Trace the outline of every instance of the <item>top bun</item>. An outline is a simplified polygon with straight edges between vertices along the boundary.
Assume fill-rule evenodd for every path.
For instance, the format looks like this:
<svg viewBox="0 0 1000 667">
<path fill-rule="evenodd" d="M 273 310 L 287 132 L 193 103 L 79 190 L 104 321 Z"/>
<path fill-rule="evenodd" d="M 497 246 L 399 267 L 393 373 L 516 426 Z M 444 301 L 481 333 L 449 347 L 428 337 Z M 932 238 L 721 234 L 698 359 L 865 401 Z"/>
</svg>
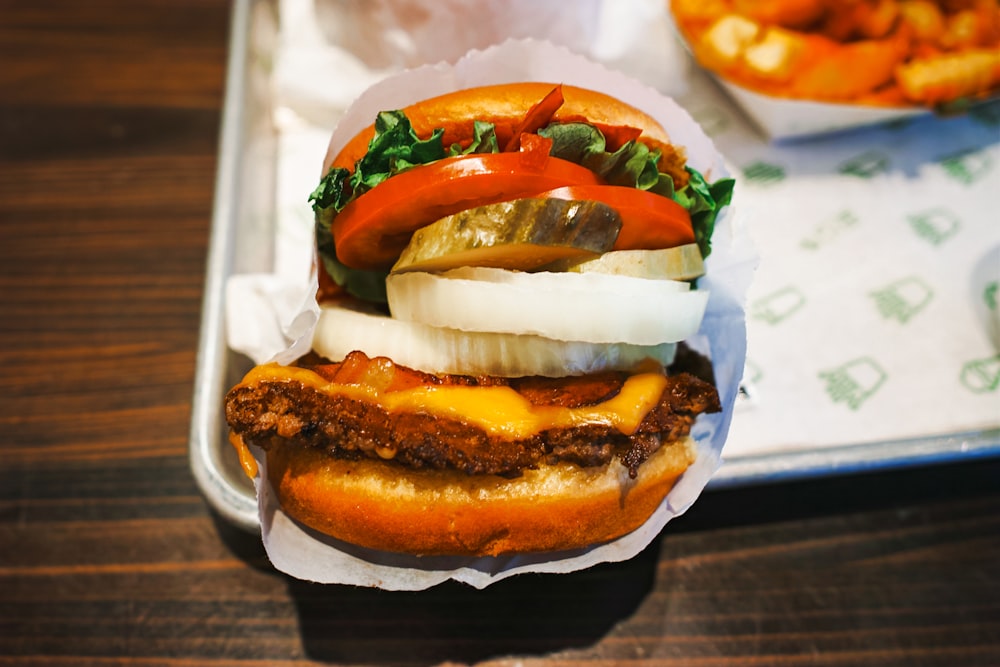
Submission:
<svg viewBox="0 0 1000 667">
<path fill-rule="evenodd" d="M 472 127 L 475 120 L 492 122 L 498 125 L 517 123 L 529 109 L 540 101 L 559 84 L 543 82 L 521 82 L 519 83 L 490 85 L 464 89 L 416 102 L 402 109 L 409 119 L 416 134 L 422 137 L 429 136 L 437 127 L 445 130 L 442 140 L 445 147 L 472 137 Z M 625 126 L 641 129 L 640 139 L 653 149 L 671 145 L 670 138 L 660 123 L 648 114 L 610 95 L 578 87 L 562 84 L 564 103 L 554 116 L 554 120 L 585 119 L 594 123 Z M 374 134 L 374 123 L 358 133 L 334 156 L 327 155 L 324 165 L 324 173 L 331 168 L 339 167 L 353 170 L 355 162 L 367 152 L 368 145 Z"/>
</svg>

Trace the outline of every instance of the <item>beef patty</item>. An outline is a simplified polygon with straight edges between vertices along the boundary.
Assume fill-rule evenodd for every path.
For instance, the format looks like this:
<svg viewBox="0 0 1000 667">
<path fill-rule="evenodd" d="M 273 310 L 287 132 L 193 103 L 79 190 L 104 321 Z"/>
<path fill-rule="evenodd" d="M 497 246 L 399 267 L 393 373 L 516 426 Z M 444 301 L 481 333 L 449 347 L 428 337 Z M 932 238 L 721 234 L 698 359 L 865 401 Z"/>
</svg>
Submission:
<svg viewBox="0 0 1000 667">
<path fill-rule="evenodd" d="M 617 457 L 634 478 L 638 467 L 662 445 L 687 436 L 698 414 L 721 410 L 715 386 L 686 373 L 667 377 L 667 384 L 658 401 L 632 434 L 625 434 L 611 425 L 597 424 L 552 428 L 522 439 L 506 439 L 458 420 L 412 412 L 390 412 L 369 401 L 325 393 L 296 381 L 269 381 L 234 387 L 226 397 L 226 417 L 231 429 L 247 443 L 267 449 L 284 446 L 317 448 L 336 458 L 378 457 L 409 468 L 457 469 L 468 474 L 518 475 L 521 470 L 566 460 L 584 467 L 605 465 Z M 423 385 L 509 386 L 534 406 L 579 407 L 598 404 L 618 394 L 629 375 L 625 373 L 611 372 L 564 378 L 504 378 L 451 375 L 437 376 L 399 366 L 384 358 L 370 359 L 358 351 L 340 363 L 306 366 L 331 382 L 351 383 L 364 382 L 385 392 Z"/>
</svg>

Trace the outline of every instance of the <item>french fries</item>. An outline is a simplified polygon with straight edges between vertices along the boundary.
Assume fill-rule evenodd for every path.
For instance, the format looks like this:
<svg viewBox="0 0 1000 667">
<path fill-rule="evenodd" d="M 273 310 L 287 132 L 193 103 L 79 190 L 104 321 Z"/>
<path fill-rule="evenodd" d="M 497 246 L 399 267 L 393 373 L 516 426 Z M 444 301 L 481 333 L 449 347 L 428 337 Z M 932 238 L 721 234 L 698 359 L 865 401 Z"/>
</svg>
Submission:
<svg viewBox="0 0 1000 667">
<path fill-rule="evenodd" d="M 674 0 L 671 6 L 675 21 L 703 66 L 742 86 L 776 96 L 846 103 L 940 105 L 961 99 L 985 97 L 1000 90 L 1000 3 L 996 0 L 731 0 Z"/>
<path fill-rule="evenodd" d="M 933 104 L 938 104 L 961 98 L 970 97 L 996 86 L 1000 78 L 1000 49 L 976 49 L 944 54 L 930 58 L 914 60 L 898 67 L 895 76 L 907 99 Z"/>
</svg>

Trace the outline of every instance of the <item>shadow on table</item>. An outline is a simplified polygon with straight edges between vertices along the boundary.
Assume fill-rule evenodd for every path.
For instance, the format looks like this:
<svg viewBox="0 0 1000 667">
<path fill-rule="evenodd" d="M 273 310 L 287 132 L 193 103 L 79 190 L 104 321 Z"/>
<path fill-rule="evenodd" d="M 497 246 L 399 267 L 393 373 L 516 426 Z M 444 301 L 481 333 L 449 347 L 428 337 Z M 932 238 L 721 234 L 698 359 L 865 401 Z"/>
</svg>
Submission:
<svg viewBox="0 0 1000 667">
<path fill-rule="evenodd" d="M 729 530 L 772 524 L 787 525 L 792 532 L 827 517 L 905 510 L 933 502 L 945 504 L 999 491 L 1000 458 L 962 463 L 823 478 L 706 492 L 686 514 L 672 521 L 664 535 L 631 560 L 600 565 L 583 571 L 560 575 L 525 574 L 502 580 L 482 590 L 451 581 L 420 592 L 397 592 L 347 586 L 315 584 L 285 577 L 285 583 L 296 610 L 303 651 L 312 660 L 341 664 L 400 665 L 474 664 L 494 657 L 561 655 L 568 662 L 581 653 L 623 657 L 632 650 L 629 643 L 640 635 L 656 636 L 663 628 L 649 626 L 663 615 L 675 586 L 698 586 L 704 583 L 674 580 L 669 562 L 678 558 L 687 562 L 707 545 L 715 552 Z M 272 571 L 258 539 L 226 528 L 227 542 L 242 559 L 259 569 Z"/>
<path fill-rule="evenodd" d="M 1000 490 L 1000 457 L 984 456 L 958 462 L 932 463 L 894 469 L 878 469 L 850 474 L 818 476 L 776 483 L 727 488 L 705 492 L 687 513 L 669 524 L 673 533 L 709 531 L 742 526 L 809 520 L 830 516 L 905 509 L 922 503 L 952 501 Z"/>
<path fill-rule="evenodd" d="M 480 590 L 452 581 L 418 592 L 398 592 L 343 586 L 328 586 L 288 579 L 289 591 L 297 607 L 304 650 L 311 659 L 338 663 L 435 665 L 442 662 L 468 664 L 494 657 L 542 654 L 589 647 L 599 642 L 615 625 L 632 614 L 652 589 L 658 558 L 658 541 L 629 561 L 597 566 L 580 572 L 559 575 L 525 574 L 505 579 Z"/>
</svg>

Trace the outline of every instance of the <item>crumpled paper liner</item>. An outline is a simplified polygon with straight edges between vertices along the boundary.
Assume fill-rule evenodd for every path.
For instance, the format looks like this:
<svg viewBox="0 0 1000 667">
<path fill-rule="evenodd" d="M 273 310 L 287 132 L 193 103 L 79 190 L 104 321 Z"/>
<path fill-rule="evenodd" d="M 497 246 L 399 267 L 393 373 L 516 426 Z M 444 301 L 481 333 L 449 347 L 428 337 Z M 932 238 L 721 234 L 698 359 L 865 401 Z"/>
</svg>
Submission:
<svg viewBox="0 0 1000 667">
<path fill-rule="evenodd" d="M 372 551 L 343 544 L 300 526 L 282 512 L 268 483 L 262 452 L 256 452 L 261 471 L 256 479 L 263 543 L 274 567 L 292 576 L 317 582 L 362 585 L 398 590 L 420 590 L 452 578 L 478 588 L 523 572 L 571 572 L 602 563 L 630 559 L 644 549 L 672 518 L 684 512 L 695 501 L 719 465 L 744 364 L 746 348 L 744 300 L 756 263 L 756 252 L 732 206 L 717 220 L 712 249 L 700 287 L 711 293 L 700 333 L 688 342 L 694 348 L 710 355 L 724 411 L 699 418 L 692 431 L 699 457 L 644 526 L 613 542 L 577 551 L 478 558 L 452 557 L 421 557 Z M 722 157 L 691 117 L 673 101 L 641 83 L 546 41 L 514 40 L 481 51 L 472 51 L 454 63 L 423 66 L 385 78 L 365 91 L 342 117 L 330 140 L 329 151 L 336 152 L 359 130 L 371 123 L 378 111 L 403 107 L 412 101 L 470 86 L 532 80 L 558 82 L 597 89 L 626 100 L 659 120 L 675 142 L 686 148 L 689 163 L 711 181 L 729 175 Z M 256 290 L 257 309 L 242 308 L 246 289 L 232 289 L 229 293 L 229 331 L 235 334 L 257 326 L 244 318 L 279 296 L 286 306 L 272 302 L 268 341 L 260 334 L 229 341 L 233 347 L 260 361 L 268 349 L 281 349 L 273 358 L 285 364 L 309 349 L 318 307 L 308 296 L 315 293 L 315 270 L 312 281 L 297 291 L 286 285 Z M 249 339 L 255 343 L 254 349 L 236 347 Z M 300 303 L 298 312 L 281 309 Z M 303 184 L 304 193 L 313 184 Z"/>
<path fill-rule="evenodd" d="M 469 50 L 485 48 L 509 38 L 527 38 L 542 39 L 566 46 L 576 52 L 585 52 L 597 37 L 603 0 L 479 0 L 475 2 L 459 0 L 314 0 L 317 23 L 327 40 L 351 52 L 371 69 L 410 68 L 429 63 L 457 60 Z"/>
<path fill-rule="evenodd" d="M 890 106 L 882 107 L 778 98 L 761 94 L 716 76 L 719 84 L 738 104 L 768 138 L 774 141 L 788 140 L 842 131 L 930 114 L 927 108 Z"/>
</svg>

